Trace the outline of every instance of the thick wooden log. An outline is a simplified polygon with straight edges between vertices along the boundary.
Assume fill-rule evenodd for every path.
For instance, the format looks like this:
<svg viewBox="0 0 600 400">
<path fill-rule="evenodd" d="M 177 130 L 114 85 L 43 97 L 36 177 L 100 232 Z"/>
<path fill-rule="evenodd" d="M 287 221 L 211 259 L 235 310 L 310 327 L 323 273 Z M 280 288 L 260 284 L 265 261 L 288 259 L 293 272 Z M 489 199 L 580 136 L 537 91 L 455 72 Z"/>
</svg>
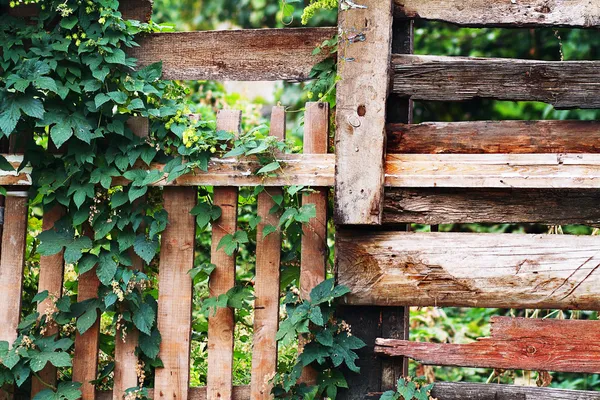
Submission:
<svg viewBox="0 0 600 400">
<path fill-rule="evenodd" d="M 600 310 L 600 237 L 594 236 L 452 233 L 417 233 L 351 230 L 338 231 L 337 267 L 339 283 L 349 287 L 352 291 L 346 298 L 346 303 L 358 305 L 456 306 L 504 308 L 546 308 Z"/>
<path fill-rule="evenodd" d="M 444 101 L 459 101 L 477 98 L 488 98 L 502 100 L 529 101 L 541 101 L 552 105 L 556 108 L 600 108 L 600 61 L 547 61 L 433 56 L 395 55 L 392 61 L 394 70 L 393 87 L 394 93 L 417 100 Z"/>
<path fill-rule="evenodd" d="M 128 55 L 137 58 L 139 67 L 163 61 L 163 79 L 239 81 L 307 80 L 313 66 L 323 59 L 324 55 L 312 55 L 313 50 L 325 40 L 330 39 L 337 33 L 336 28 L 290 28 L 288 29 L 265 29 L 163 33 L 156 33 L 139 40 L 140 47 L 130 49 Z"/>
<path fill-rule="evenodd" d="M 380 224 L 382 219 L 385 142 L 386 103 L 389 90 L 392 35 L 392 0 L 363 0 L 360 7 L 340 7 L 339 18 L 339 28 L 340 34 L 338 57 L 338 73 L 342 79 L 337 85 L 336 136 L 336 182 L 334 216 L 337 224 Z"/>
<path fill-rule="evenodd" d="M 395 0 L 395 15 L 399 18 L 423 19 L 443 21 L 464 26 L 506 26 L 555 27 L 559 26 L 588 28 L 600 26 L 600 7 L 595 1 L 581 0 L 572 0 L 568 1 L 558 0 L 528 0 L 524 1 L 484 0 L 447 0 L 443 2 L 436 0 Z"/>
<path fill-rule="evenodd" d="M 475 122 L 455 122 L 451 123 L 433 122 L 412 125 L 408 124 L 387 124 L 387 153 L 428 154 L 443 154 L 526 153 L 600 153 L 600 123 L 596 121 L 477 121 Z"/>
<path fill-rule="evenodd" d="M 148 22 L 152 16 L 152 10 L 153 0 L 125 0 L 120 2 L 120 11 L 122 12 L 123 18 L 143 21 Z M 29 18 L 37 15 L 39 11 L 36 4 L 32 4 L 30 5 L 24 5 L 13 8 L 9 8 L 0 11 L 5 11 L 12 16 Z"/>
<path fill-rule="evenodd" d="M 424 364 L 454 366 L 533 370 L 567 372 L 600 373 L 600 321 L 580 320 L 536 319 L 501 317 L 492 317 L 491 338 L 482 338 L 475 342 L 466 344 L 451 344 L 416 342 L 404 340 L 377 338 L 375 352 L 389 356 L 407 356 Z"/>
<path fill-rule="evenodd" d="M 600 210 L 597 206 L 600 202 L 600 192 L 595 189 L 576 189 L 572 190 L 550 189 L 527 189 L 433 188 L 387 188 L 385 192 L 384 211 L 384 224 L 420 223 L 424 224 L 477 223 L 539 223 L 553 225 L 581 224 L 595 226 L 600 226 Z"/>
<path fill-rule="evenodd" d="M 448 154 L 432 155 L 410 154 L 388 154 L 386 168 L 386 186 L 397 187 L 452 187 L 509 188 L 586 188 L 591 189 L 600 187 L 600 154 Z"/>
<path fill-rule="evenodd" d="M 498 384 L 488 384 L 461 382 L 460 383 L 442 382 L 436 382 L 431 392 L 432 397 L 441 400 L 600 400 L 600 392 L 594 391 L 586 391 L 559 389 L 540 387 L 533 387 Z M 366 400 L 379 400 L 383 393 L 371 393 L 367 395 Z"/>
</svg>

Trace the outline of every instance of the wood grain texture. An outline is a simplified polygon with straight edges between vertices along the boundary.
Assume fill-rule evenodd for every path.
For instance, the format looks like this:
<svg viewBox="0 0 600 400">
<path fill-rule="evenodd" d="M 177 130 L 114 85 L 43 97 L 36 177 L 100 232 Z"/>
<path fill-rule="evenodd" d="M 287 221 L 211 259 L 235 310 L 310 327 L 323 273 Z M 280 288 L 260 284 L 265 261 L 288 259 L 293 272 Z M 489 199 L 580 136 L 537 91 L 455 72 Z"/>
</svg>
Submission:
<svg viewBox="0 0 600 400">
<path fill-rule="evenodd" d="M 428 154 L 452 154 L 519 153 L 600 153 L 600 123 L 596 121 L 477 121 L 475 122 L 432 122 L 412 125 L 408 124 L 387 124 L 387 153 Z"/>
<path fill-rule="evenodd" d="M 100 325 L 100 314 L 95 323 L 83 334 L 76 332 L 73 361 L 73 381 L 81 382 L 82 400 L 95 400 L 95 386 L 90 382 L 96 379 L 97 374 Z M 93 269 L 83 274 L 78 276 L 78 287 L 77 302 L 99 297 L 97 294 L 100 282 L 96 274 L 96 266 Z"/>
<path fill-rule="evenodd" d="M 467 187 L 492 188 L 572 188 L 591 189 L 600 187 L 600 154 L 438 154 L 431 155 L 409 154 L 388 154 L 386 168 L 386 186 L 399 187 Z"/>
<path fill-rule="evenodd" d="M 600 392 L 594 391 L 584 391 L 522 386 L 499 384 L 488 384 L 461 382 L 460 383 L 442 382 L 436 382 L 432 390 L 431 395 L 439 400 L 600 400 Z M 382 393 L 370 393 L 365 400 L 379 400 Z"/>
<path fill-rule="evenodd" d="M 411 233 L 392 231 L 371 232 L 356 230 L 338 231 L 338 257 L 337 261 L 338 283 L 349 287 L 352 291 L 345 299 L 348 304 L 373 305 L 451 306 L 506 308 L 546 308 L 600 310 L 600 236 L 493 234 L 447 233 Z"/>
<path fill-rule="evenodd" d="M 62 291 L 64 271 L 64 265 L 63 250 L 55 255 L 47 256 L 40 256 L 38 292 L 48 291 L 48 298 L 38 304 L 37 311 L 40 315 L 44 315 L 48 309 L 52 310 L 54 306 L 54 302 L 62 296 Z M 51 230 L 57 221 L 64 215 L 65 211 L 64 207 L 57 205 L 43 214 L 42 231 Z M 49 363 L 38 373 L 43 382 L 56 386 L 57 378 L 57 369 Z M 37 377 L 32 377 L 31 398 L 41 391 L 47 388 Z M 58 325 L 52 323 L 47 325 L 45 335 L 50 336 L 58 333 Z"/>
<path fill-rule="evenodd" d="M 540 223 L 550 225 L 584 224 L 594 226 L 600 226 L 600 211 L 597 207 L 600 202 L 600 191 L 593 189 L 575 189 L 571 190 L 555 189 L 494 189 L 466 188 L 461 189 L 449 188 L 387 188 L 385 192 L 384 209 L 384 224 L 418 223 L 423 224 L 474 223 Z"/>
<path fill-rule="evenodd" d="M 169 213 L 169 222 L 162 235 L 159 265 L 159 288 L 157 326 L 162 338 L 159 355 L 165 368 L 158 368 L 155 373 L 155 399 L 187 400 L 189 384 L 191 330 L 192 288 L 192 280 L 188 272 L 194 266 L 194 249 L 196 224 L 195 219 L 190 213 L 197 201 L 196 188 L 165 188 L 163 195 L 164 199 L 164 209 Z"/>
<path fill-rule="evenodd" d="M 459 101 L 477 98 L 488 98 L 502 100 L 527 101 L 542 101 L 560 109 L 577 108 L 600 108 L 600 61 L 547 61 L 433 56 L 395 55 L 392 60 L 394 70 L 393 93 L 417 100 L 444 101 Z"/>
<path fill-rule="evenodd" d="M 132 19 L 147 22 L 151 19 L 153 0 L 127 0 L 123 2 L 122 0 L 119 8 L 123 15 L 123 18 L 128 19 Z M 13 8 L 1 9 L 2 12 L 6 11 L 9 14 L 16 17 L 32 17 L 38 14 L 39 10 L 36 4 L 29 5 L 24 5 Z"/>
<path fill-rule="evenodd" d="M 268 381 L 274 376 L 277 366 L 277 346 L 276 335 L 278 330 L 279 314 L 281 240 L 281 232 L 277 230 L 264 237 L 265 225 L 278 226 L 280 213 L 271 213 L 270 211 L 276 204 L 272 196 L 282 196 L 282 190 L 278 188 L 269 188 L 258 195 L 257 206 L 257 214 L 260 219 L 257 229 L 256 244 L 256 259 L 254 315 L 254 332 L 252 358 L 251 383 L 251 400 L 267 400 L 272 398 L 271 393 L 272 386 Z M 286 131 L 285 112 L 284 107 L 273 107 L 271 118 L 270 134 L 280 140 L 284 140 Z"/>
<path fill-rule="evenodd" d="M 336 171 L 334 217 L 337 224 L 380 224 L 383 201 L 383 185 L 384 171 L 386 104 L 389 89 L 392 36 L 392 0 L 363 0 L 360 7 L 340 8 L 338 19 L 338 25 L 341 35 L 339 40 L 338 63 L 338 73 L 342 80 L 337 85 L 336 136 Z"/>
<path fill-rule="evenodd" d="M 401 340 L 380 338 L 376 340 L 375 352 L 389 356 L 407 356 L 425 364 L 452 366 L 477 367 L 568 372 L 595 373 L 600 372 L 600 346 L 597 341 L 600 337 L 600 321 L 514 318 L 506 317 L 492 317 L 491 338 L 479 338 L 476 342 L 465 344 L 451 344 L 416 342 Z"/>
<path fill-rule="evenodd" d="M 209 399 L 228 399 L 232 398 L 233 379 L 232 375 L 233 369 L 234 310 L 230 308 L 219 308 L 214 315 L 208 317 L 208 358 L 207 395 Z M 212 224 L 211 262 L 216 266 L 210 277 L 209 284 L 210 296 L 215 297 L 225 293 L 235 285 L 236 253 L 231 256 L 226 254 L 223 248 L 218 249 L 218 244 L 225 235 L 235 233 L 237 229 L 237 218 L 238 188 L 226 187 L 215 187 L 213 193 L 213 200 L 215 205 L 220 207 L 222 211 L 221 217 Z M 241 112 L 236 110 L 220 110 L 217 116 L 217 129 L 240 134 Z"/>
<path fill-rule="evenodd" d="M 0 341 L 8 341 L 11 345 L 17 339 L 17 328 L 20 319 L 23 276 L 26 242 L 26 234 L 28 215 L 28 198 L 9 195 L 5 198 L 4 221 L 2 236 L 2 257 L 0 261 L 0 292 L 3 298 L 0 307 Z"/>
<path fill-rule="evenodd" d="M 207 397 L 207 392 L 206 387 L 190 387 L 188 393 L 188 400 L 214 400 L 211 398 Z M 233 389 L 231 400 L 248 400 L 250 397 L 250 386 L 234 386 Z M 97 400 L 112 400 L 112 391 L 104 391 L 102 392 L 97 392 Z M 155 389 L 148 389 L 149 394 L 149 398 L 154 398 Z"/>
<path fill-rule="evenodd" d="M 399 18 L 409 18 L 444 21 L 463 26 L 525 26 L 532 27 L 557 26 L 590 28 L 600 26 L 600 5 L 594 1 L 584 0 L 523 0 L 514 2 L 501 0 L 446 0 L 442 2 L 438 0 L 395 0 L 395 15 Z"/>
<path fill-rule="evenodd" d="M 163 79 L 194 80 L 244 81 L 306 80 L 313 66 L 323 59 L 324 55 L 312 55 L 313 50 L 325 40 L 332 38 L 338 31 L 334 28 L 289 28 L 287 29 L 265 29 L 163 33 L 154 34 L 139 40 L 140 47 L 130 49 L 128 54 L 138 59 L 138 65 L 142 67 L 159 61 L 163 62 Z"/>
</svg>

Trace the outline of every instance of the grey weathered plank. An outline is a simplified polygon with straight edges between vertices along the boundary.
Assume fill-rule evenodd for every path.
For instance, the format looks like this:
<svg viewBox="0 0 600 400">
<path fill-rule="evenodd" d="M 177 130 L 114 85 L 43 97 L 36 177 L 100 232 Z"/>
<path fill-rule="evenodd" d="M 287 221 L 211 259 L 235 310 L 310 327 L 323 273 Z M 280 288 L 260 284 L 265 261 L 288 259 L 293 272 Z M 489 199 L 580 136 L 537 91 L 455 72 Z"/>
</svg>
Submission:
<svg viewBox="0 0 600 400">
<path fill-rule="evenodd" d="M 552 26 L 583 27 L 600 27 L 600 6 L 597 2 L 588 0 L 520 0 L 516 1 L 496 0 L 395 0 L 395 15 L 400 18 L 410 18 L 443 21 L 465 26 L 529 26 L 533 27 Z"/>
<path fill-rule="evenodd" d="M 423 224 L 468 223 L 540 223 L 552 225 L 582 224 L 600 227 L 600 210 L 597 206 L 600 202 L 600 191 L 593 189 L 588 190 L 534 189 L 514 189 L 448 188 L 389 188 L 385 190 L 384 211 L 384 224 L 418 223 Z"/>
<path fill-rule="evenodd" d="M 140 46 L 129 50 L 129 55 L 138 59 L 138 65 L 143 66 L 160 61 L 163 61 L 163 79 L 194 80 L 244 81 L 267 80 L 306 80 L 312 68 L 316 63 L 323 59 L 324 55 L 312 55 L 313 50 L 325 40 L 334 36 L 338 31 L 334 28 L 291 28 L 289 29 L 265 29 L 164 33 L 157 33 L 139 40 Z"/>
<path fill-rule="evenodd" d="M 530 387 L 510 385 L 473 383 L 463 382 L 458 383 L 444 382 L 436 382 L 432 391 L 431 395 L 439 400 L 600 400 L 600 392 L 594 391 L 585 391 L 535 387 Z M 367 400 L 379 400 L 381 393 L 372 393 L 367 396 Z"/>
<path fill-rule="evenodd" d="M 380 224 L 383 198 L 386 104 L 389 88 L 392 33 L 392 0 L 363 0 L 360 7 L 340 8 L 339 17 L 339 29 L 341 33 L 338 55 L 338 73 L 342 79 L 337 85 L 336 138 L 336 182 L 334 216 L 337 224 Z"/>
<path fill-rule="evenodd" d="M 489 98 L 503 100 L 528 101 L 541 101 L 552 105 L 556 108 L 600 108 L 600 61 L 541 61 L 529 60 L 431 56 L 395 55 L 392 60 L 394 71 L 393 92 L 417 100 L 446 101 L 458 101 L 476 98 Z"/>
<path fill-rule="evenodd" d="M 436 154 L 445 154 L 522 153 L 600 153 L 600 122 L 596 121 L 476 121 L 472 122 L 432 122 L 417 124 L 387 124 L 387 153 Z"/>
<path fill-rule="evenodd" d="M 550 308 L 600 310 L 600 236 L 497 234 L 447 233 L 410 233 L 394 231 L 379 231 L 343 230 L 338 232 L 337 262 L 338 282 L 349 287 L 352 292 L 345 298 L 346 303 L 360 305 L 464 306 L 469 307 L 515 308 Z"/>
</svg>

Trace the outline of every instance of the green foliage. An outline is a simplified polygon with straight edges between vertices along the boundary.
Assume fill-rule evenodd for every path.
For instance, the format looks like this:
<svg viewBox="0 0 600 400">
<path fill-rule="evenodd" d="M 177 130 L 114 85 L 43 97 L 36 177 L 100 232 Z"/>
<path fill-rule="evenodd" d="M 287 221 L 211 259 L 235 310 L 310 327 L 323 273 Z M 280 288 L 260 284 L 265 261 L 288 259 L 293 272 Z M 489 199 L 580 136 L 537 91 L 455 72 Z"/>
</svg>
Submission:
<svg viewBox="0 0 600 400">
<path fill-rule="evenodd" d="M 397 391 L 386 391 L 380 398 L 380 400 L 431 400 L 430 392 L 435 384 L 426 384 L 426 381 L 424 377 L 413 379 L 408 377 L 406 378 L 400 378 L 397 383 Z"/>
<path fill-rule="evenodd" d="M 337 10 L 338 6 L 338 0 L 310 0 L 310 4 L 306 7 L 305 7 L 303 11 L 301 20 L 303 25 L 306 25 L 310 19 L 314 17 L 316 13 L 322 10 Z"/>
</svg>

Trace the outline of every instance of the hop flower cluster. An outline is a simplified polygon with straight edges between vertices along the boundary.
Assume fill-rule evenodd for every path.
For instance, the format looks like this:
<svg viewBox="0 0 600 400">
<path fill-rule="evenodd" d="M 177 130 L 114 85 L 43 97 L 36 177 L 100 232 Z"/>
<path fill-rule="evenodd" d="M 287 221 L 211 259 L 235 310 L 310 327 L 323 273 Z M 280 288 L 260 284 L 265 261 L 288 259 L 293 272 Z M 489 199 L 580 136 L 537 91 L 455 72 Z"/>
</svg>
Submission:
<svg viewBox="0 0 600 400">
<path fill-rule="evenodd" d="M 317 11 L 325 9 L 336 9 L 338 6 L 338 0 L 311 0 L 311 2 L 304 10 L 302 16 L 302 24 L 306 25 L 311 18 L 315 15 Z"/>
</svg>

